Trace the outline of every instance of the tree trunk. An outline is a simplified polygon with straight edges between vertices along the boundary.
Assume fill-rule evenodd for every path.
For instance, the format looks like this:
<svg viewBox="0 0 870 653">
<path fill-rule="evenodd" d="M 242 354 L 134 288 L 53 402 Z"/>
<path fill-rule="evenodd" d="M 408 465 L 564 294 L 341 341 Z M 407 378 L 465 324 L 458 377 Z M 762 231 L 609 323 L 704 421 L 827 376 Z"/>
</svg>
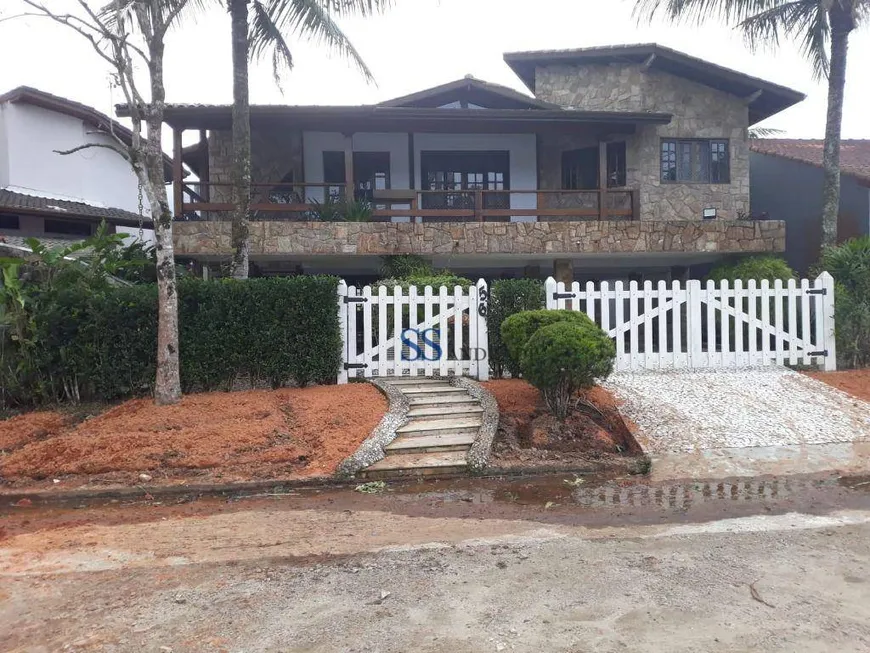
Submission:
<svg viewBox="0 0 870 653">
<path fill-rule="evenodd" d="M 233 82 L 232 141 L 234 158 L 233 169 L 233 189 L 232 236 L 233 256 L 231 266 L 232 277 L 243 279 L 248 278 L 249 268 L 249 214 L 251 199 L 251 140 L 248 65 L 249 46 L 248 41 L 248 0 L 229 0 L 231 19 Z"/>
<path fill-rule="evenodd" d="M 837 4 L 829 12 L 831 28 L 831 55 L 828 82 L 828 99 L 823 161 L 824 176 L 822 226 L 822 247 L 836 246 L 840 196 L 840 164 L 839 166 L 842 116 L 846 75 L 847 54 L 849 34 L 854 28 L 851 12 Z"/>
<path fill-rule="evenodd" d="M 156 404 L 161 405 L 177 403 L 181 398 L 179 355 L 178 306 L 172 229 L 173 219 L 166 192 L 162 141 L 162 127 L 165 104 L 165 91 L 163 77 L 163 63 L 164 47 L 162 39 L 150 42 L 151 104 L 145 108 L 146 134 L 144 170 L 146 179 L 143 190 L 147 195 L 151 209 L 155 232 L 156 264 L 158 295 L 158 331 L 156 377 L 154 394 Z"/>
</svg>

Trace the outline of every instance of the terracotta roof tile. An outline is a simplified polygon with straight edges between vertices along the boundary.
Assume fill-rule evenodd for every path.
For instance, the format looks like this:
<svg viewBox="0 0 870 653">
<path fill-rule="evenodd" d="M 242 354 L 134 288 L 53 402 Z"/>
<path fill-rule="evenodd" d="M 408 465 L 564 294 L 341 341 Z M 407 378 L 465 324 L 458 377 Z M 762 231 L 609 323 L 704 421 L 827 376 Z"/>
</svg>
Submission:
<svg viewBox="0 0 870 653">
<path fill-rule="evenodd" d="M 0 211 L 11 212 L 19 212 L 49 216 L 76 218 L 104 219 L 109 222 L 129 225 L 138 223 L 140 216 L 136 213 L 117 208 L 105 207 L 99 207 L 83 203 L 36 196 L 0 189 Z M 150 223 L 151 219 L 146 215 L 143 222 Z"/>
<path fill-rule="evenodd" d="M 762 154 L 771 155 L 802 162 L 819 167 L 822 167 L 824 141 L 820 139 L 754 139 L 749 142 L 751 151 Z M 870 139 L 841 140 L 840 163 L 841 173 L 856 178 L 863 183 L 870 183 Z"/>
</svg>

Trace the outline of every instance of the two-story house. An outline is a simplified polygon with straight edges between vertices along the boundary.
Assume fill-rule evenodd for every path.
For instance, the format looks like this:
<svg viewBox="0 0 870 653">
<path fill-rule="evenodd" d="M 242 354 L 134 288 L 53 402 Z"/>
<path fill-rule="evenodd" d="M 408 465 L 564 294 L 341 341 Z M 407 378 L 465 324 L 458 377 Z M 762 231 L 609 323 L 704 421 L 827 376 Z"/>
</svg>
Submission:
<svg viewBox="0 0 870 653">
<path fill-rule="evenodd" d="M 784 251 L 785 223 L 750 219 L 748 127 L 804 99 L 801 93 L 653 44 L 575 50 L 509 53 L 503 58 L 535 96 L 470 77 L 371 106 L 253 106 L 251 111 L 253 196 L 250 252 L 254 270 L 261 273 L 326 272 L 364 279 L 376 273 L 383 255 L 411 253 L 430 257 L 435 264 L 472 277 L 535 276 L 585 280 L 608 277 L 679 278 L 732 253 Z M 166 106 L 166 121 L 174 131 L 175 155 L 199 176 L 197 185 L 175 180 L 176 254 L 211 266 L 230 256 L 231 110 L 230 105 L 175 105 Z M 359 222 L 336 221 L 332 202 L 352 198 L 366 201 L 372 210 Z M 199 144 L 182 148 L 182 134 L 189 129 L 199 132 Z"/>
<path fill-rule="evenodd" d="M 131 137 L 130 130 L 91 107 L 29 87 L 19 87 L 0 96 L 0 236 L 8 243 L 21 243 L 27 237 L 46 239 L 80 239 L 88 236 L 103 219 L 113 227 L 127 227 L 131 233 L 150 225 L 150 212 L 146 200 L 140 214 L 140 206 L 138 181 L 129 164 L 117 153 L 105 148 L 87 148 L 66 156 L 58 153 L 92 143 L 113 144 L 115 136 L 128 143 Z"/>
</svg>

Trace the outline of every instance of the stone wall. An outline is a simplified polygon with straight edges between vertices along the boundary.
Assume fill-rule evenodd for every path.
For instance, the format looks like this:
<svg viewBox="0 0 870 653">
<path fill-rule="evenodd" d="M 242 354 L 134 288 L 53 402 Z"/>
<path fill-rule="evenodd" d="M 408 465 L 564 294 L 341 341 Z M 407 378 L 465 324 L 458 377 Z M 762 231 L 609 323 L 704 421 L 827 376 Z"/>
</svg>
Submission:
<svg viewBox="0 0 870 653">
<path fill-rule="evenodd" d="M 642 220 L 700 220 L 704 208 L 716 208 L 720 218 L 735 219 L 749 211 L 748 109 L 743 99 L 655 69 L 644 71 L 638 64 L 610 64 L 606 65 L 555 65 L 536 68 L 536 97 L 574 109 L 598 111 L 666 112 L 674 115 L 670 124 L 640 126 L 636 134 L 627 138 L 627 185 L 640 190 L 640 216 Z M 660 140 L 667 137 L 694 138 L 728 138 L 731 159 L 730 184 L 661 183 Z M 566 144 L 563 149 L 571 149 L 572 144 Z"/>
<path fill-rule="evenodd" d="M 252 183 L 281 182 L 287 175 L 292 175 L 292 180 L 298 182 L 304 181 L 304 175 L 302 153 L 302 131 L 281 128 L 252 128 L 252 150 L 251 165 Z M 209 147 L 209 177 L 211 182 L 228 184 L 232 182 L 233 151 L 231 130 L 211 131 L 208 138 Z M 231 202 L 231 190 L 229 186 L 211 187 L 211 202 Z M 254 187 L 252 202 L 267 202 L 270 188 L 260 188 Z M 225 217 L 220 214 L 212 214 L 214 219 Z"/>
<path fill-rule="evenodd" d="M 785 223 L 781 221 L 712 221 L 674 221 L 670 222 L 604 221 L 519 223 L 356 223 L 257 221 L 250 224 L 252 256 L 334 255 L 445 254 L 565 254 L 634 252 L 653 253 L 671 252 L 692 253 L 782 252 L 785 246 Z M 176 222 L 173 229 L 176 256 L 229 256 L 231 225 L 227 222 Z"/>
</svg>

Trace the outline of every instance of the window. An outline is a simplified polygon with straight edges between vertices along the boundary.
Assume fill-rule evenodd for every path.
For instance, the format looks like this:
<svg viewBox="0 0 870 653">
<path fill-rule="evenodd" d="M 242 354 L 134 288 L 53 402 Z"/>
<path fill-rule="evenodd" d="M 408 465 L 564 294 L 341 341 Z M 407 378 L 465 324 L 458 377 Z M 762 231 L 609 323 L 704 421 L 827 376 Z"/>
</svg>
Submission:
<svg viewBox="0 0 870 653">
<path fill-rule="evenodd" d="M 44 233 L 49 234 L 84 236 L 86 237 L 92 235 L 92 224 L 85 222 L 80 222 L 51 219 L 46 218 L 44 221 Z"/>
<path fill-rule="evenodd" d="M 595 190 L 601 188 L 599 176 L 600 158 L 600 151 L 597 146 L 562 152 L 562 190 Z M 626 185 L 626 145 L 624 141 L 606 143 L 606 188 L 622 187 Z"/>
<path fill-rule="evenodd" d="M 20 220 L 19 216 L 11 215 L 0 215 L 0 229 L 19 230 L 20 228 Z"/>
<path fill-rule="evenodd" d="M 562 190 L 593 190 L 598 188 L 599 147 L 589 147 L 575 150 L 566 151 L 562 152 Z"/>
<path fill-rule="evenodd" d="M 709 140 L 693 139 L 691 140 L 661 140 L 661 180 L 665 182 L 730 183 L 730 164 L 728 140 Z"/>
<path fill-rule="evenodd" d="M 353 152 L 354 181 L 354 199 L 372 202 L 375 190 L 384 190 L 390 188 L 390 157 L 389 152 Z M 328 196 L 335 200 L 341 199 L 343 195 L 343 185 L 345 181 L 345 151 L 323 151 L 324 181 L 328 186 Z"/>
<path fill-rule="evenodd" d="M 421 167 L 423 190 L 438 191 L 446 191 L 442 193 L 427 193 L 423 195 L 423 208 L 442 209 L 474 209 L 474 195 L 471 191 L 502 191 L 509 190 L 509 152 L 421 152 Z M 485 193 L 483 197 L 483 207 L 493 209 L 510 208 L 509 195 L 500 193 Z"/>
</svg>

